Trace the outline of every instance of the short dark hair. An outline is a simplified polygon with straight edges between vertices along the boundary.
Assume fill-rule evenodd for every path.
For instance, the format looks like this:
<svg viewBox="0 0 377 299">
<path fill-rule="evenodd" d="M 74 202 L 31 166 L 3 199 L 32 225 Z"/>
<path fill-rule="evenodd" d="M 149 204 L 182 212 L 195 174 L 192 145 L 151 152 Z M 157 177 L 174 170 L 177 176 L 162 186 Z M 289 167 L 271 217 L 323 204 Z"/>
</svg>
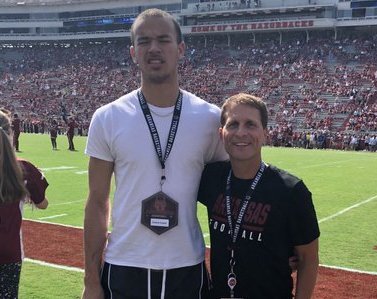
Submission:
<svg viewBox="0 0 377 299">
<path fill-rule="evenodd" d="M 170 14 L 162 10 L 156 8 L 152 8 L 144 11 L 138 15 L 132 25 L 130 30 L 131 36 L 131 41 L 132 45 L 134 45 L 135 39 L 135 24 L 141 20 L 143 20 L 150 17 L 159 17 L 168 19 L 172 21 L 177 35 L 177 43 L 180 44 L 183 40 L 182 32 L 179 24 L 177 20 Z"/>
<path fill-rule="evenodd" d="M 244 93 L 241 93 L 234 95 L 225 100 L 222 106 L 221 113 L 221 126 L 224 126 L 226 122 L 228 108 L 233 104 L 244 104 L 257 109 L 260 113 L 262 126 L 265 130 L 267 128 L 268 120 L 268 114 L 266 105 L 264 101 L 260 98 L 256 96 L 249 94 Z"/>
</svg>

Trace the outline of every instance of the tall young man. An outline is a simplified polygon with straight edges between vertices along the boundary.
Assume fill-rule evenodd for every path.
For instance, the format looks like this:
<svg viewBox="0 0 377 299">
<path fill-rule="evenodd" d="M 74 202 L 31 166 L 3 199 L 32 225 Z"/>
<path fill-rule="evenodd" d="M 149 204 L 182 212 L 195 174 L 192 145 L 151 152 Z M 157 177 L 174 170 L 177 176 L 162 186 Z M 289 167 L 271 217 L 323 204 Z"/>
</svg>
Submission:
<svg viewBox="0 0 377 299">
<path fill-rule="evenodd" d="M 85 211 L 84 229 L 85 257 L 85 286 L 83 298 L 152 298 L 191 299 L 200 298 L 205 275 L 203 264 L 204 256 L 204 242 L 196 214 L 196 197 L 201 174 L 205 164 L 212 161 L 223 160 L 227 157 L 217 134 L 220 116 L 220 109 L 206 102 L 192 94 L 179 88 L 178 63 L 184 54 L 185 48 L 179 25 L 171 15 L 160 10 L 152 9 L 140 14 L 131 27 L 132 44 L 130 51 L 133 61 L 138 65 L 141 75 L 141 87 L 96 111 L 91 122 L 86 150 L 90 157 L 89 168 L 89 194 Z M 111 216 L 112 224 L 111 236 L 107 237 L 110 209 L 109 192 L 113 173 L 116 186 Z"/>
</svg>

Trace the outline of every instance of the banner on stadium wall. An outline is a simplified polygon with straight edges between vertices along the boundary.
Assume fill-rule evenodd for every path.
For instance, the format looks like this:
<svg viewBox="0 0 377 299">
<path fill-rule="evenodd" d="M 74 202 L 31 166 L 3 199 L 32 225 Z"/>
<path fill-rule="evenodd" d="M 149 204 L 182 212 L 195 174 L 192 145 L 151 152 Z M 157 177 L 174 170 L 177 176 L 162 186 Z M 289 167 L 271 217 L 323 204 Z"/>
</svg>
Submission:
<svg viewBox="0 0 377 299">
<path fill-rule="evenodd" d="M 314 28 L 314 20 L 296 20 L 294 21 L 279 21 L 259 22 L 236 24 L 207 25 L 195 26 L 191 27 L 191 33 L 197 33 L 218 32 L 224 32 L 243 31 L 266 30 L 287 29 L 310 28 Z"/>
</svg>

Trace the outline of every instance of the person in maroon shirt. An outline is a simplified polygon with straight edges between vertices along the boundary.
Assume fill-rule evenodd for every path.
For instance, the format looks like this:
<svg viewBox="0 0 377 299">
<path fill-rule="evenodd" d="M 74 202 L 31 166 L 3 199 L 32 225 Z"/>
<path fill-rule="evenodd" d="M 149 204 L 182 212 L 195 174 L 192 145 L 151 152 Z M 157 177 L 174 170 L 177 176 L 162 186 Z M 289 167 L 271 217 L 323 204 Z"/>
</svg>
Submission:
<svg viewBox="0 0 377 299">
<path fill-rule="evenodd" d="M 19 118 L 17 113 L 14 113 L 12 121 L 13 139 L 13 145 L 16 151 L 18 152 L 19 150 L 19 145 L 20 127 L 20 122 L 21 124 L 20 118 Z"/>
<path fill-rule="evenodd" d="M 31 163 L 25 160 L 18 160 L 15 155 L 11 140 L 12 136 L 10 113 L 4 109 L 0 109 L 0 241 L 0 298 L 18 298 L 18 289 L 22 262 L 23 254 L 23 250 L 21 234 L 22 212 L 23 203 L 29 203 L 40 209 L 46 209 L 48 205 L 48 201 L 45 194 L 48 183 L 41 172 Z"/>
<path fill-rule="evenodd" d="M 67 131 L 67 135 L 69 146 L 69 150 L 74 151 L 75 151 L 75 149 L 73 141 L 74 135 L 74 130 L 76 125 L 74 119 L 71 117 L 70 117 L 67 122 L 67 127 L 68 125 Z"/>
</svg>

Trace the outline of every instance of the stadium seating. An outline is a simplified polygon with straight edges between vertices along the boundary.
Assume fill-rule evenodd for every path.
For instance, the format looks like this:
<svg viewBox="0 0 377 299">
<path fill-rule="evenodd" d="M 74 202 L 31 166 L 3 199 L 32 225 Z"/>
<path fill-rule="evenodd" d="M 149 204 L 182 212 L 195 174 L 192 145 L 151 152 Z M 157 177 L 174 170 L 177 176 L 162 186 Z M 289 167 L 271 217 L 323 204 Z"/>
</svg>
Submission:
<svg viewBox="0 0 377 299">
<path fill-rule="evenodd" d="M 377 133 L 377 104 L 375 59 L 377 50 L 366 39 L 346 37 L 337 41 L 318 37 L 307 42 L 293 38 L 280 43 L 273 40 L 263 40 L 257 43 L 236 38 L 230 46 L 214 40 L 205 47 L 200 39 L 192 37 L 187 40 L 187 54 L 180 66 L 180 73 L 183 78 L 182 87 L 218 105 L 227 97 L 238 92 L 250 92 L 262 97 L 268 104 L 270 116 L 270 144 L 280 146 L 297 146 L 316 148 L 372 149 L 361 144 L 351 147 L 342 137 L 356 135 L 360 141 Z M 99 42 L 71 42 L 31 44 L 20 44 L 12 48 L 2 47 L 0 51 L 1 82 L 0 87 L 0 104 L 22 115 L 24 132 L 45 132 L 46 125 L 53 119 L 61 123 L 63 114 L 74 115 L 80 128 L 80 133 L 85 134 L 92 115 L 96 108 L 115 99 L 139 85 L 138 72 L 128 56 L 129 41 L 124 40 L 111 40 Z M 308 134 L 309 144 L 299 141 Z M 366 49 L 370 55 L 364 55 Z"/>
</svg>

